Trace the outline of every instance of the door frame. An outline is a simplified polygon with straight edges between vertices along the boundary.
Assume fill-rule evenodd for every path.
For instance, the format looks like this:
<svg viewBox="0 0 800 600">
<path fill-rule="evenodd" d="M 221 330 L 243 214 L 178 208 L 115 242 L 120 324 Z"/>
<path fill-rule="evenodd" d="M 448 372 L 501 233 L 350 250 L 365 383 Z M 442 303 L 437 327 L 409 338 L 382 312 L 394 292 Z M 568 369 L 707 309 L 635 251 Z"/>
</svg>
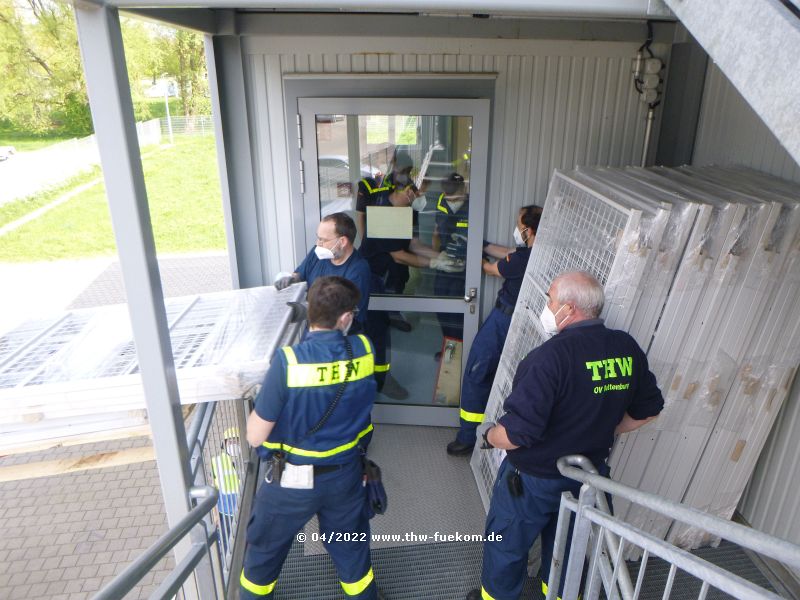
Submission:
<svg viewBox="0 0 800 600">
<path fill-rule="evenodd" d="M 327 96 L 322 91 L 334 91 L 323 85 L 314 93 L 306 86 L 286 86 L 293 89 L 291 103 L 287 102 L 287 124 L 292 124 L 289 146 L 290 164 L 303 166 L 291 173 L 295 238 L 299 260 L 304 256 L 315 241 L 315 232 L 319 217 L 318 177 L 316 160 L 301 162 L 304 153 L 317 157 L 314 114 L 375 114 L 468 116 L 472 118 L 470 193 L 470 231 L 467 244 L 467 270 L 465 274 L 465 289 L 476 288 L 477 296 L 472 300 L 473 314 L 462 298 L 398 297 L 384 296 L 370 298 L 370 307 L 379 310 L 400 310 L 426 312 L 450 312 L 464 315 L 462 374 L 471 345 L 480 324 L 480 301 L 482 293 L 482 274 L 481 263 L 483 235 L 488 189 L 491 107 L 495 76 L 485 75 L 472 78 L 465 76 L 466 88 L 482 88 L 481 98 L 460 98 L 452 91 L 457 88 L 438 78 L 435 86 L 433 77 L 410 87 L 408 78 L 395 78 L 393 88 L 401 81 L 406 95 L 413 87 L 424 93 L 426 85 L 434 88 L 435 97 L 403 97 L 402 93 L 394 98 L 367 96 Z M 459 422 L 459 407 L 430 406 L 380 403 L 375 405 L 373 415 L 374 421 L 401 424 L 437 426 L 457 426 Z M 365 89 L 385 90 L 373 77 Z"/>
</svg>

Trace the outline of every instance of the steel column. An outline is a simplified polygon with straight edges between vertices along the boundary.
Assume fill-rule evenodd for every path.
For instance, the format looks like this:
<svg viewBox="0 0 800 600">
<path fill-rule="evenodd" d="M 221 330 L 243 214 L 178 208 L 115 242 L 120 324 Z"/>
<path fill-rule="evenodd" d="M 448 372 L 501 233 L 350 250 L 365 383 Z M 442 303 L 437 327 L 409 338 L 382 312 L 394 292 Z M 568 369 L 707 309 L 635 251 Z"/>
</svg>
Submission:
<svg viewBox="0 0 800 600">
<path fill-rule="evenodd" d="M 118 11 L 112 8 L 75 4 L 75 10 L 79 40 L 93 119 L 132 325 L 168 521 L 171 527 L 177 526 L 190 510 L 188 491 L 191 487 L 186 436 L 178 393 L 172 352 L 136 131 L 123 47 Z M 175 548 L 176 562 L 180 562 L 190 550 L 187 540 Z"/>
</svg>

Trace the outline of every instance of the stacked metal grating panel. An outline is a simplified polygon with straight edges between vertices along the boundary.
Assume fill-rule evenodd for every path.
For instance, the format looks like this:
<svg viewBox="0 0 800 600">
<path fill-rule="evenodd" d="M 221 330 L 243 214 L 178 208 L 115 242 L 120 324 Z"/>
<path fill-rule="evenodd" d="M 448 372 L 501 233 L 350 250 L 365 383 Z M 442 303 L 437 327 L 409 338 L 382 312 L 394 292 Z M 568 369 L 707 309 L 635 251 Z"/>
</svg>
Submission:
<svg viewBox="0 0 800 600">
<path fill-rule="evenodd" d="M 76 310 L 57 317 L 24 324 L 0 338 L 0 431 L 5 451 L 46 439 L 141 425 L 147 422 L 144 398 L 126 305 L 116 305 L 95 309 Z M 166 300 L 166 310 L 180 395 L 183 404 L 240 398 L 246 396 L 260 383 L 273 352 L 289 328 L 291 312 L 285 302 L 301 299 L 306 286 L 298 284 L 279 292 L 271 287 L 254 288 Z"/>
<path fill-rule="evenodd" d="M 607 300 L 604 315 L 610 324 L 620 327 L 632 323 L 640 292 L 642 280 L 655 260 L 669 216 L 669 210 L 652 202 L 638 202 L 626 195 L 607 190 L 603 193 L 585 184 L 585 173 L 556 171 L 551 182 L 546 205 L 531 254 L 526 274 L 486 410 L 486 420 L 496 420 L 502 413 L 503 401 L 510 391 L 517 365 L 530 351 L 546 339 L 538 318 L 546 301 L 545 295 L 552 279 L 561 272 L 578 269 L 588 271 L 595 275 L 605 287 Z M 503 451 L 493 450 L 488 452 L 476 451 L 470 460 L 484 504 L 487 509 L 497 469 L 504 455 Z"/>
<path fill-rule="evenodd" d="M 665 410 L 653 424 L 618 439 L 611 456 L 612 476 L 621 482 L 728 517 L 733 513 L 775 418 L 791 387 L 800 355 L 800 198 L 796 186 L 753 171 L 716 168 L 690 169 L 589 169 L 555 174 L 486 413 L 487 421 L 499 418 L 519 361 L 545 338 L 537 320 L 549 282 L 564 270 L 583 269 L 594 273 L 606 287 L 608 303 L 603 315 L 609 327 L 629 330 L 644 349 L 665 397 Z M 615 513 L 641 529 L 691 548 L 710 541 L 697 531 L 678 527 L 646 510 L 615 502 Z M 504 454 L 476 450 L 471 461 L 484 502 L 488 506 L 495 472 Z"/>
</svg>

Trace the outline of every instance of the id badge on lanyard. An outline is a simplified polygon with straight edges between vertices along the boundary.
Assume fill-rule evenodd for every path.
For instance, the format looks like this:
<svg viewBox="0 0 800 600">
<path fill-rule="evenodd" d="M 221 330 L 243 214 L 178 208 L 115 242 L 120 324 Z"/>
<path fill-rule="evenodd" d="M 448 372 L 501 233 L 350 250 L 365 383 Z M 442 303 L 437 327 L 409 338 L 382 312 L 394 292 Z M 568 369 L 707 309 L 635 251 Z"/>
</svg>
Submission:
<svg viewBox="0 0 800 600">
<path fill-rule="evenodd" d="M 280 486 L 284 488 L 297 489 L 313 489 L 314 477 L 314 469 L 313 465 L 293 465 L 286 462 L 280 481 Z"/>
</svg>

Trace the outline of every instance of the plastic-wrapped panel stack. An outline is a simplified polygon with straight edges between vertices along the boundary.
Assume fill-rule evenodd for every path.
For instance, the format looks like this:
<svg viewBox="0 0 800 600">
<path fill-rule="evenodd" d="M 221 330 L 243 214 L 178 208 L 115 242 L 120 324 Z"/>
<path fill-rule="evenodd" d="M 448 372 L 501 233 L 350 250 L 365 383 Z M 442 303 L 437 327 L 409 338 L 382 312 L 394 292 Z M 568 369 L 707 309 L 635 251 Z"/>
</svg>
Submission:
<svg viewBox="0 0 800 600">
<path fill-rule="evenodd" d="M 537 318 L 546 303 L 545 295 L 551 280 L 562 271 L 579 269 L 591 272 L 604 284 L 607 299 L 604 313 L 610 323 L 631 323 L 640 294 L 642 279 L 655 262 L 670 212 L 658 203 L 633 201 L 624 194 L 610 196 L 599 192 L 581 182 L 582 174 L 556 172 L 551 181 L 547 202 L 537 234 L 507 340 L 493 385 L 486 413 L 486 419 L 496 420 L 502 412 L 502 402 L 510 390 L 517 364 L 529 351 L 547 339 Z M 487 508 L 496 472 L 503 457 L 503 451 L 474 452 L 471 463 L 484 504 Z"/>
<path fill-rule="evenodd" d="M 23 324 L 0 338 L 0 434 L 4 451 L 48 439 L 141 425 L 147 422 L 144 398 L 126 304 L 72 311 L 53 318 Z M 291 311 L 285 303 L 303 298 L 305 284 L 299 284 L 278 292 L 271 286 L 166 300 L 166 310 L 181 401 L 185 404 L 239 398 L 247 395 L 261 381 L 273 353 L 289 328 Z"/>
<path fill-rule="evenodd" d="M 797 188 L 762 174 L 731 169 L 586 169 L 554 175 L 542 220 L 486 414 L 487 420 L 497 420 L 519 361 L 544 339 L 537 320 L 544 301 L 540 296 L 557 274 L 577 267 L 595 273 L 605 286 L 609 302 L 603 315 L 611 328 L 627 329 L 648 352 L 648 359 L 666 399 L 665 411 L 653 424 L 619 438 L 611 457 L 612 477 L 630 485 L 730 517 L 748 480 L 775 417 L 790 388 L 800 355 L 800 218 Z M 690 547 L 706 541 L 698 532 L 678 527 L 643 510 L 617 503 L 614 512 L 647 531 Z M 605 200 L 629 210 L 614 236 L 603 219 L 576 220 L 563 208 L 564 200 L 577 194 L 580 189 L 584 208 Z M 501 452 L 476 451 L 472 459 L 480 490 L 487 505 Z M 614 257 L 603 264 L 581 241 L 594 238 L 607 241 L 604 255 Z M 558 262 L 567 247 L 575 260 Z M 644 251 L 648 256 L 638 263 L 633 256 Z"/>
</svg>

